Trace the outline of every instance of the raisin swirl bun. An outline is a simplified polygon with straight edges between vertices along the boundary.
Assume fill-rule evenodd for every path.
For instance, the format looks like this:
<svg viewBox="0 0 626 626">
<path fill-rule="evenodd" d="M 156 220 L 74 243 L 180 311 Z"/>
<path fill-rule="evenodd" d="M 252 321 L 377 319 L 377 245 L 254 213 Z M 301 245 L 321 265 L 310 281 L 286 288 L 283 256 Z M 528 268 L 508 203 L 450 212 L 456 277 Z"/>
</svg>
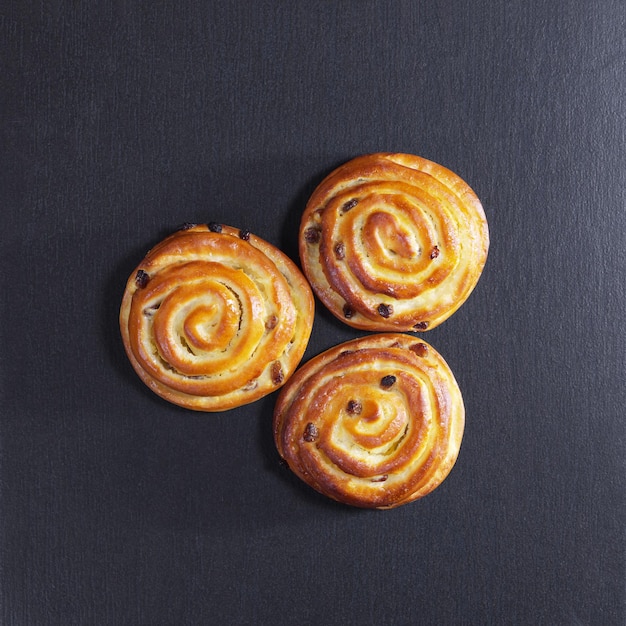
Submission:
<svg viewBox="0 0 626 626">
<path fill-rule="evenodd" d="M 299 236 L 299 250 L 303 269 L 317 296 L 334 315 L 352 327 L 370 331 L 421 331 L 434 328 L 455 312 L 468 297 L 476 285 L 485 264 L 489 245 L 488 227 L 481 203 L 470 187 L 453 172 L 421 157 L 406 154 L 378 153 L 358 157 L 342 165 L 323 180 L 310 197 L 302 217 Z"/>
<path fill-rule="evenodd" d="M 301 367 L 279 393 L 274 415 L 274 439 L 279 453 L 294 473 L 310 486 L 332 499 L 357 507 L 387 509 L 408 503 L 428 494 L 446 478 L 457 459 L 463 434 L 465 415 L 461 393 L 449 366 L 433 347 L 409 334 L 388 333 L 368 336 L 339 345 L 315 357 Z"/>
<path fill-rule="evenodd" d="M 121 334 L 128 357 L 140 378 L 159 396 L 180 406 L 201 411 L 221 411 L 252 402 L 282 386 L 293 372 L 303 356 L 312 328 L 314 310 L 313 295 L 303 275 L 291 260 L 272 245 L 247 231 L 219 224 L 187 225 L 151 249 L 128 280 L 120 309 Z"/>
</svg>

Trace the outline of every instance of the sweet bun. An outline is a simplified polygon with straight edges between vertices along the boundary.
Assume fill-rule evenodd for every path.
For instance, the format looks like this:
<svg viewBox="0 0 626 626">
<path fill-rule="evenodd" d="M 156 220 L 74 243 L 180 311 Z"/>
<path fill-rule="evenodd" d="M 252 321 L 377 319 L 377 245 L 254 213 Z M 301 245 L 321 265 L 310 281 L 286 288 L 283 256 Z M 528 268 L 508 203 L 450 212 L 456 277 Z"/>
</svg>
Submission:
<svg viewBox="0 0 626 626">
<path fill-rule="evenodd" d="M 444 167 L 420 157 L 406 154 L 378 153 L 358 157 L 342 165 L 325 178 L 310 197 L 302 217 L 299 235 L 299 249 L 303 270 L 317 296 L 335 316 L 354 328 L 371 331 L 420 331 L 432 329 L 452 315 L 468 297 L 478 281 L 486 261 L 489 244 L 488 228 L 483 208 L 475 193 L 459 176 Z"/>
<path fill-rule="evenodd" d="M 339 345 L 315 357 L 301 367 L 280 391 L 273 419 L 274 439 L 279 453 L 294 473 L 310 486 L 331 499 L 357 507 L 387 509 L 405 504 L 427 495 L 446 478 L 456 461 L 463 436 L 465 414 L 461 392 L 448 365 L 432 346 L 410 334 L 389 333 L 367 336 Z"/>
<path fill-rule="evenodd" d="M 136 372 L 149 388 L 164 399 L 186 408 L 202 411 L 221 411 L 252 402 L 281 387 L 290 377 L 302 358 L 311 333 L 314 313 L 313 295 L 303 275 L 291 260 L 274 246 L 245 230 L 213 223 L 206 225 L 186 225 L 150 250 L 128 279 L 120 309 L 120 327 L 125 350 Z"/>
</svg>

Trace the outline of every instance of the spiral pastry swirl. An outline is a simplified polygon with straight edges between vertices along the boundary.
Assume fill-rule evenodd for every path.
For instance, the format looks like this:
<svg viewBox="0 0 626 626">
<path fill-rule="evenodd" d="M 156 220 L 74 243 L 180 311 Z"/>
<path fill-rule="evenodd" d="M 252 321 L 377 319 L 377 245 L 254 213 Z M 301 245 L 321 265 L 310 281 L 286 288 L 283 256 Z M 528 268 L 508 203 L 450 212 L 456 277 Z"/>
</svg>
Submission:
<svg viewBox="0 0 626 626">
<path fill-rule="evenodd" d="M 379 153 L 355 158 L 337 169 L 324 179 L 310 197 L 301 220 L 299 246 L 303 269 L 317 296 L 334 315 L 352 327 L 372 331 L 422 331 L 434 328 L 455 312 L 469 296 L 476 285 L 485 264 L 489 245 L 488 227 L 481 203 L 470 187 L 452 171 L 420 157 L 406 154 Z"/>
<path fill-rule="evenodd" d="M 137 374 L 156 394 L 171 402 L 190 409 L 205 411 L 220 411 L 249 403 L 277 389 L 287 381 L 302 358 L 311 332 L 313 320 L 313 295 L 304 277 L 292 261 L 275 247 L 246 231 L 219 224 L 187 225 L 151 249 L 128 280 L 120 308 L 120 327 L 125 350 Z"/>
<path fill-rule="evenodd" d="M 408 334 L 388 333 L 360 338 L 335 347 L 315 357 L 300 368 L 280 392 L 274 414 L 274 438 L 279 453 L 296 475 L 319 492 L 335 500 L 358 507 L 383 509 L 397 507 L 427 495 L 445 479 L 457 459 L 464 429 L 464 406 L 460 390 L 448 365 L 432 346 Z"/>
</svg>

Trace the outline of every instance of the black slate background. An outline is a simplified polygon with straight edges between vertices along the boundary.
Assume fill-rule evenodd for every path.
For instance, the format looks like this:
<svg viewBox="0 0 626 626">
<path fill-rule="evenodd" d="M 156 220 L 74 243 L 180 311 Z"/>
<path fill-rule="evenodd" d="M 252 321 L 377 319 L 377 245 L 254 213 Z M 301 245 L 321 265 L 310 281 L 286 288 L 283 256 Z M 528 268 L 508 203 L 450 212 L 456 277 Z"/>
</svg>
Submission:
<svg viewBox="0 0 626 626">
<path fill-rule="evenodd" d="M 226 2 L 33 2 L 0 2 L 0 139 L 1 267 L 0 573 L 1 623 L 9 625 L 355 624 L 388 625 L 617 625 L 626 622 L 624 417 L 626 230 L 626 5 L 619 0 L 439 1 L 341 0 Z M 117 311 L 126 278 L 147 249 L 182 222 L 218 221 L 249 228 L 296 258 L 296 229 L 307 197 L 325 174 L 350 157 L 377 150 L 416 153 L 453 169 L 470 183 L 484 203 L 493 239 L 488 262 L 478 287 L 459 313 L 425 336 L 448 360 L 464 393 L 468 423 L 459 462 L 443 486 L 421 501 L 387 512 L 351 510 L 316 495 L 279 466 L 269 429 L 275 396 L 224 414 L 197 414 L 166 404 L 143 387 L 125 359 L 117 327 Z M 306 358 L 358 334 L 319 309 Z"/>
</svg>

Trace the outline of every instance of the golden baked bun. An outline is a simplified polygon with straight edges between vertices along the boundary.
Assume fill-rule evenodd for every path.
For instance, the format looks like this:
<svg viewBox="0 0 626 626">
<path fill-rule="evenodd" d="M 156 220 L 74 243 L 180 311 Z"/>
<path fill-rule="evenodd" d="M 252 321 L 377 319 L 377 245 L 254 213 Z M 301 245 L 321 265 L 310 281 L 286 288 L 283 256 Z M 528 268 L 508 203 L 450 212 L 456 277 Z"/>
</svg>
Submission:
<svg viewBox="0 0 626 626">
<path fill-rule="evenodd" d="M 124 347 L 137 374 L 156 394 L 177 405 L 200 411 L 221 411 L 252 402 L 282 386 L 292 374 L 304 354 L 312 328 L 314 309 L 313 295 L 303 275 L 291 260 L 274 246 L 247 231 L 219 224 L 187 225 L 151 249 L 128 280 L 120 309 L 120 324 Z"/>
<path fill-rule="evenodd" d="M 385 509 L 400 506 L 427 495 L 445 479 L 457 459 L 463 434 L 465 412 L 460 390 L 448 365 L 432 346 L 408 334 L 389 333 L 368 336 L 339 345 L 315 357 L 301 367 L 280 392 L 274 412 L 274 438 L 279 453 L 296 475 L 319 492 L 333 499 L 356 507 Z"/>
<path fill-rule="evenodd" d="M 481 203 L 470 187 L 452 171 L 420 157 L 406 154 L 380 153 L 357 157 L 341 166 L 325 178 L 310 197 L 302 217 L 299 235 L 299 249 L 303 270 L 318 297 L 335 316 L 354 328 L 372 331 L 420 331 L 432 329 L 452 315 L 470 295 L 482 273 L 489 247 L 488 227 Z"/>
</svg>

